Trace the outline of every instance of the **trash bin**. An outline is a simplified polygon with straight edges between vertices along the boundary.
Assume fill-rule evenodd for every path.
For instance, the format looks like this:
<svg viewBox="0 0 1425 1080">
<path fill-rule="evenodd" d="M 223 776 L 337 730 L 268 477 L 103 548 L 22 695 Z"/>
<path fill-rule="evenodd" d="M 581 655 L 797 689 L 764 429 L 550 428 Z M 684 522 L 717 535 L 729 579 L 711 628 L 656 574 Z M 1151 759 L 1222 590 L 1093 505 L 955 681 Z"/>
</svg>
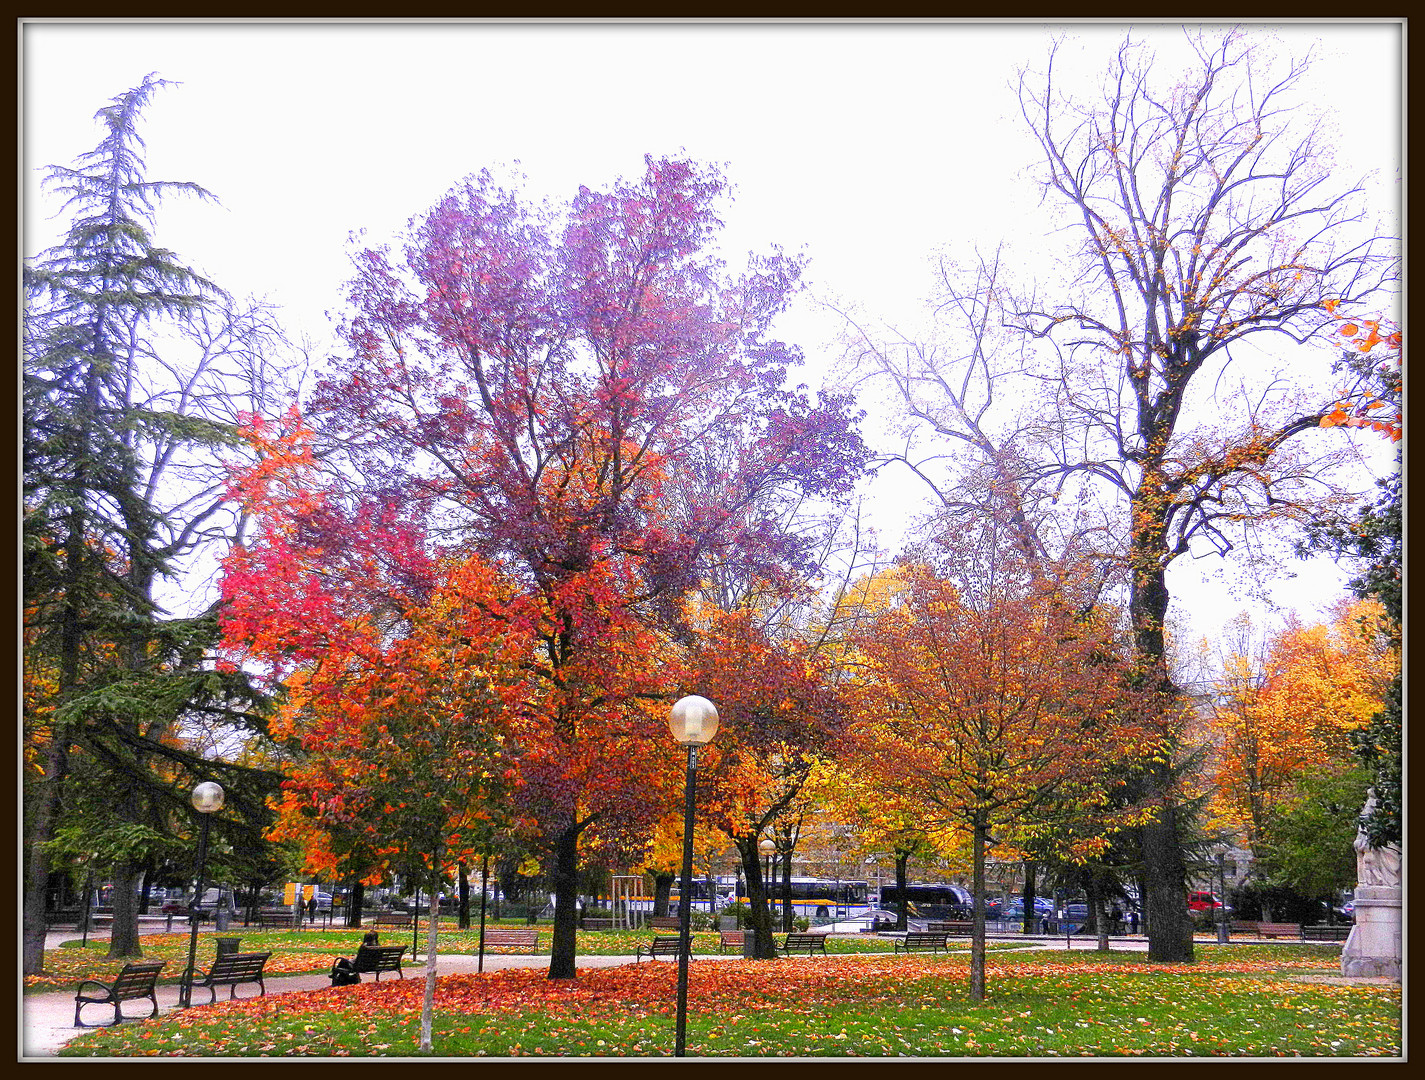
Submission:
<svg viewBox="0 0 1425 1080">
<path fill-rule="evenodd" d="M 228 908 L 224 906 L 220 906 L 216 911 L 215 918 L 215 927 L 218 932 L 226 931 L 229 927 L 231 913 Z"/>
<path fill-rule="evenodd" d="M 215 938 L 216 948 L 216 956 L 220 956 L 237 953 L 239 948 L 240 937 L 219 937 Z"/>
</svg>

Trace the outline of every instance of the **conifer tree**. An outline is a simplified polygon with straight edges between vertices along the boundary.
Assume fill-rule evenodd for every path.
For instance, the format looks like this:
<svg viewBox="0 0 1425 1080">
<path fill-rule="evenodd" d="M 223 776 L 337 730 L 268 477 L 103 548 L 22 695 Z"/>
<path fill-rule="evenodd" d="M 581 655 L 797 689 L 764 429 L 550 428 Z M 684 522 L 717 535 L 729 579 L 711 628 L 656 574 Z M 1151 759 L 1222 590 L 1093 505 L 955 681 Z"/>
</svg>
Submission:
<svg viewBox="0 0 1425 1080">
<path fill-rule="evenodd" d="M 218 830 L 261 821 L 270 772 L 212 762 L 183 741 L 180 725 L 204 716 L 221 723 L 251 724 L 256 698 L 244 675 L 217 672 L 206 661 L 217 633 L 216 610 L 171 619 L 155 599 L 155 587 L 203 540 L 226 500 L 215 494 L 194 504 L 188 492 L 176 499 L 178 514 L 164 512 L 159 488 L 164 468 L 179 448 L 197 448 L 216 466 L 216 451 L 232 428 L 160 395 L 144 394 L 143 358 L 157 349 L 162 326 L 175 326 L 224 296 L 214 284 L 151 239 L 155 208 L 168 194 L 213 199 L 196 183 L 149 181 L 137 121 L 164 80 L 151 74 L 96 113 L 104 137 L 72 166 L 50 166 L 44 182 L 70 220 L 64 239 L 24 267 L 23 400 L 23 557 L 27 672 L 45 673 L 27 684 L 26 722 L 33 762 L 26 793 L 27 868 L 23 963 L 25 974 L 41 972 L 51 855 L 64 848 L 63 833 L 86 833 L 115 881 L 115 925 L 110 955 L 139 955 L 134 883 L 142 870 L 145 846 L 156 848 L 192 814 L 185 797 L 193 781 L 217 777 L 228 791 L 229 807 Z M 61 830 L 68 800 L 64 786 L 76 753 L 85 755 L 86 784 L 104 784 L 107 812 L 134 828 Z"/>
</svg>

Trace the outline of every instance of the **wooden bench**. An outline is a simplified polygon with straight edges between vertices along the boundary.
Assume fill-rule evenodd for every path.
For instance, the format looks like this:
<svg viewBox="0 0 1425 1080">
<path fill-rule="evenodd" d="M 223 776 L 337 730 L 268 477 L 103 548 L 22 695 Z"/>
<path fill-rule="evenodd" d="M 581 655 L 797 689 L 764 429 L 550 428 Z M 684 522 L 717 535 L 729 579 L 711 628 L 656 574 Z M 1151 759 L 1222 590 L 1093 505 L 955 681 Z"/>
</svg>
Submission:
<svg viewBox="0 0 1425 1080">
<path fill-rule="evenodd" d="M 390 913 L 379 913 L 375 916 L 374 925 L 379 928 L 385 927 L 409 929 L 413 927 L 413 916 L 409 913 L 388 912 Z"/>
<path fill-rule="evenodd" d="M 893 951 L 913 951 L 929 949 L 933 952 L 948 948 L 948 932 L 928 931 L 908 931 L 903 938 L 896 940 L 893 947 Z"/>
<path fill-rule="evenodd" d="M 719 935 L 719 952 L 726 952 L 729 947 L 735 948 L 739 952 L 744 950 L 746 938 L 746 930 L 733 930 L 731 931 L 721 931 Z"/>
<path fill-rule="evenodd" d="M 969 936 L 973 934 L 973 922 L 963 921 L 942 921 L 938 922 L 928 922 L 927 927 L 927 932 L 938 933 L 956 936 Z"/>
<path fill-rule="evenodd" d="M 646 955 L 651 959 L 658 956 L 668 956 L 677 957 L 679 953 L 680 936 L 655 936 L 651 944 L 638 946 L 636 956 L 636 963 L 641 962 L 642 957 Z M 691 954 L 691 941 L 689 946 Z"/>
<path fill-rule="evenodd" d="M 404 976 L 401 961 L 407 945 L 371 945 L 361 944 L 352 962 L 352 970 L 358 973 L 374 973 L 378 983 L 382 972 L 395 971 L 402 980 Z"/>
<path fill-rule="evenodd" d="M 260 996 L 265 996 L 264 967 L 272 952 L 259 953 L 229 953 L 218 956 L 206 976 L 200 981 L 194 983 L 195 987 L 207 987 L 210 991 L 210 1004 L 216 1000 L 216 986 L 221 985 L 230 985 L 230 1000 L 236 997 L 236 986 L 242 983 L 255 982 L 260 986 Z"/>
<path fill-rule="evenodd" d="M 654 916 L 649 919 L 648 925 L 652 929 L 677 930 L 681 930 L 681 922 L 679 917 L 675 916 Z"/>
<path fill-rule="evenodd" d="M 1302 928 L 1300 924 L 1292 923 L 1264 922 L 1257 922 L 1257 932 L 1259 936 L 1268 937 L 1291 937 L 1300 939 Z"/>
<path fill-rule="evenodd" d="M 487 928 L 484 935 L 485 946 L 496 947 L 527 948 L 532 952 L 538 952 L 539 931 L 530 929 Z"/>
<path fill-rule="evenodd" d="M 611 918 L 600 918 L 599 917 L 582 919 L 582 929 L 589 931 L 605 931 L 614 929 L 614 920 Z"/>
<path fill-rule="evenodd" d="M 256 912 L 253 918 L 256 925 L 261 928 L 272 927 L 282 927 L 291 928 L 294 924 L 294 916 L 290 910 L 280 909 L 267 909 Z"/>
<path fill-rule="evenodd" d="M 809 957 L 813 950 L 819 950 L 826 956 L 825 940 L 827 935 L 823 933 L 788 933 L 780 947 L 783 952 L 789 955 L 791 951 L 805 949 Z"/>
<path fill-rule="evenodd" d="M 158 1015 L 155 985 L 157 976 L 167 961 L 127 963 L 111 984 L 92 979 L 83 980 L 77 988 L 74 1027 L 101 1026 L 83 1024 L 79 1018 L 83 1004 L 94 1003 L 112 1005 L 115 1012 L 115 1018 L 112 1024 L 103 1026 L 115 1026 L 122 1022 L 121 1002 L 145 997 L 152 1001 L 153 1007 L 150 1017 Z M 85 994 L 86 985 L 94 985 L 102 989 L 103 995 Z"/>
<path fill-rule="evenodd" d="M 1316 925 L 1314 926 L 1301 926 L 1302 941 L 1346 941 L 1352 928 L 1348 925 Z"/>
</svg>

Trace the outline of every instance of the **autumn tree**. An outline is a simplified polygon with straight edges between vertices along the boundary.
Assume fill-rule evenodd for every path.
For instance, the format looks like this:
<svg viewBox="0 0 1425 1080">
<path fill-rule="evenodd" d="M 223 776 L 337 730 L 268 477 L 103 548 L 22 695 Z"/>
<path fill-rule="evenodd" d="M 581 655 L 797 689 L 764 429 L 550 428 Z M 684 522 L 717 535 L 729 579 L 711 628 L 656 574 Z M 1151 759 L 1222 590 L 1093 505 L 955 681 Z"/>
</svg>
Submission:
<svg viewBox="0 0 1425 1080">
<path fill-rule="evenodd" d="M 1241 834 L 1257 860 L 1275 849 L 1265 860 L 1280 882 L 1286 865 L 1303 866 L 1300 858 L 1282 859 L 1279 846 L 1325 803 L 1341 804 L 1341 783 L 1330 784 L 1332 776 L 1361 788 L 1359 802 L 1337 807 L 1347 825 L 1342 857 L 1348 857 L 1357 809 L 1365 796 L 1351 748 L 1352 735 L 1366 727 L 1379 710 L 1398 663 L 1382 608 L 1372 600 L 1339 604 L 1330 622 L 1306 626 L 1294 620 L 1263 643 L 1259 651 L 1239 648 L 1227 657 L 1214 720 L 1217 736 L 1216 800 L 1222 817 Z M 1300 876 L 1319 891 L 1322 875 L 1314 871 Z"/>
<path fill-rule="evenodd" d="M 229 792 L 225 825 L 243 830 L 249 844 L 265 816 L 264 795 L 276 778 L 271 773 L 216 761 L 191 742 L 197 727 L 260 730 L 257 695 L 240 672 L 215 672 L 210 662 L 218 631 L 215 611 L 191 609 L 173 611 L 163 589 L 202 550 L 231 536 L 233 523 L 217 451 L 234 440 L 230 396 L 264 396 L 252 378 L 276 333 L 266 312 L 239 312 L 208 279 L 153 240 L 156 208 L 169 195 L 211 198 L 199 185 L 149 179 L 138 121 L 164 81 L 151 74 L 97 112 L 104 138 L 71 167 L 51 166 L 44 181 L 70 222 L 62 242 L 26 264 L 23 348 L 25 648 L 49 658 L 43 722 L 31 726 L 43 764 L 28 793 L 24 970 L 41 972 L 50 855 L 65 824 L 67 776 L 78 752 L 92 781 L 105 784 L 107 808 L 125 825 L 126 844 L 109 851 L 116 890 L 111 956 L 139 955 L 135 890 L 139 874 L 162 858 L 176 816 L 188 818 L 187 791 L 197 780 L 218 778 Z M 222 333 L 224 349 L 209 348 Z"/>
<path fill-rule="evenodd" d="M 1002 549 L 977 553 L 990 571 L 973 580 L 948 572 L 954 559 L 905 565 L 905 591 L 884 615 L 856 636 L 868 668 L 853 730 L 866 760 L 880 761 L 880 779 L 887 798 L 920 809 L 928 826 L 962 829 L 971 835 L 975 902 L 971 995 L 975 1001 L 984 997 L 984 904 L 986 851 L 998 830 L 1016 828 L 1038 808 L 1057 798 L 1091 807 L 1103 801 L 1109 766 L 1142 749 L 1138 705 L 1126 688 L 1130 673 L 1101 618 L 1079 614 L 1073 599 L 1026 569 L 1023 560 Z"/>
<path fill-rule="evenodd" d="M 663 719 L 640 703 L 667 695 L 655 660 L 679 634 L 681 599 L 719 565 L 774 569 L 805 557 L 807 541 L 786 531 L 765 508 L 781 499 L 843 496 L 858 472 L 861 450 L 847 402 L 784 388 L 797 351 L 769 337 L 769 324 L 796 289 L 801 264 L 778 253 L 751 259 L 745 273 L 733 276 L 709 253 L 726 184 L 716 172 L 684 160 L 649 159 L 643 176 L 602 191 L 584 188 L 559 212 L 499 186 L 487 172 L 461 183 L 409 227 L 401 255 L 374 249 L 358 253 L 345 332 L 348 349 L 313 393 L 307 410 L 329 470 L 322 508 L 298 508 L 292 522 L 337 559 L 367 521 L 387 517 L 410 528 L 421 557 L 384 566 L 392 595 L 384 616 L 398 626 L 402 603 L 430 589 L 429 568 L 437 552 L 479 555 L 504 573 L 537 610 L 534 652 L 544 733 L 521 758 L 522 798 L 541 823 L 556 897 L 550 976 L 572 978 L 580 837 L 608 830 L 647 836 L 650 814 L 636 783 L 664 751 Z M 674 478 L 694 472 L 703 482 L 675 493 Z"/>
<path fill-rule="evenodd" d="M 755 956 L 763 959 L 776 957 L 770 905 L 771 884 L 764 880 L 759 843 L 775 830 L 784 851 L 788 843 L 784 828 L 804 807 L 808 783 L 823 760 L 836 754 L 846 707 L 828 676 L 825 665 L 801 636 L 770 634 L 753 610 L 726 611 L 709 605 L 700 619 L 701 627 L 675 669 L 680 685 L 712 700 L 720 712 L 718 736 L 700 752 L 697 803 L 700 817 L 726 835 L 737 851 L 750 902 Z"/>
</svg>

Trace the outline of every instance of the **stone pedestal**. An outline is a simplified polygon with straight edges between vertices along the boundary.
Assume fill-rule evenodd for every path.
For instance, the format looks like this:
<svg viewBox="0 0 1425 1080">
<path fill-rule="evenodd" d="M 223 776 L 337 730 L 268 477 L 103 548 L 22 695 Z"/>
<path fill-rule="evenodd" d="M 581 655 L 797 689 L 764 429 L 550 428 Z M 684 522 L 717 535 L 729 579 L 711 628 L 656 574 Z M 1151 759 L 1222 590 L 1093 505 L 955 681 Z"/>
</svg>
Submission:
<svg viewBox="0 0 1425 1080">
<path fill-rule="evenodd" d="M 1402 888 L 1398 885 L 1362 885 L 1355 892 L 1355 925 L 1351 931 L 1342 954 L 1341 968 L 1343 976 L 1384 976 L 1400 980 L 1402 975 Z"/>
</svg>

